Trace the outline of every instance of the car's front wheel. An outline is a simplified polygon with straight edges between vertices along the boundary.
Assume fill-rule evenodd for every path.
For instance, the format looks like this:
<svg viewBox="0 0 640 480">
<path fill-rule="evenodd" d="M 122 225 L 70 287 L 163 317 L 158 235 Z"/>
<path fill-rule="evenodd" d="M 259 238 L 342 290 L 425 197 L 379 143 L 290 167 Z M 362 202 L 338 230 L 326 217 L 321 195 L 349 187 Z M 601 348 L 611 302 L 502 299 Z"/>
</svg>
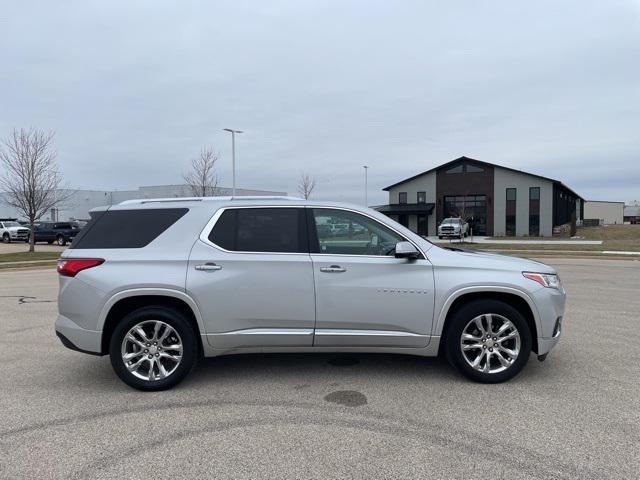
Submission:
<svg viewBox="0 0 640 480">
<path fill-rule="evenodd" d="M 11 242 L 11 241 L 10 237 L 8 233 L 4 233 L 2 237 L 2 241 L 7 244 Z"/>
<path fill-rule="evenodd" d="M 446 335 L 446 353 L 449 360 L 459 371 L 472 380 L 484 383 L 496 383 L 508 380 L 518 374 L 527 363 L 532 347 L 532 337 L 528 324 L 520 312 L 510 305 L 497 300 L 481 300 L 465 305 L 455 312 L 449 323 Z"/>
<path fill-rule="evenodd" d="M 189 321 L 183 313 L 172 308 L 160 307 L 144 307 L 128 314 L 116 327 L 111 337 L 109 353 L 114 372 L 126 383 L 139 390 L 157 391 L 171 388 L 184 379 L 194 366 L 198 355 L 197 338 Z"/>
</svg>

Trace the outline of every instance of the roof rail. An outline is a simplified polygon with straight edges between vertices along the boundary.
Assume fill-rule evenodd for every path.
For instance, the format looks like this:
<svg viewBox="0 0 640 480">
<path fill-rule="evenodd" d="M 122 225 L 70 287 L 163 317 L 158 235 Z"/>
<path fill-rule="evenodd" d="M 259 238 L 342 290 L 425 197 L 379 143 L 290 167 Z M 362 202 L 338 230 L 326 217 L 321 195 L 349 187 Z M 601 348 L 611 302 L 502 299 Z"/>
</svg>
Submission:
<svg viewBox="0 0 640 480">
<path fill-rule="evenodd" d="M 287 196 L 237 196 L 233 197 L 229 196 L 213 196 L 211 197 L 180 197 L 158 198 L 130 199 L 119 203 L 119 205 L 154 203 L 185 202 L 192 201 L 196 202 L 207 201 L 231 201 L 254 200 L 287 200 L 296 201 L 303 200 L 302 198 Z"/>
</svg>

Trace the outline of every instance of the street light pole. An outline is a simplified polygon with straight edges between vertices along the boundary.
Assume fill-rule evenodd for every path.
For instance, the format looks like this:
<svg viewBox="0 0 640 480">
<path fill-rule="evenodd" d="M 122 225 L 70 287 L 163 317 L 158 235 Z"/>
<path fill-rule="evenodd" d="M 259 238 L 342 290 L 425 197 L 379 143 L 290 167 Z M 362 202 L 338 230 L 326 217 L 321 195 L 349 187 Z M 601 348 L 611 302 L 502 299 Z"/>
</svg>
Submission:
<svg viewBox="0 0 640 480">
<path fill-rule="evenodd" d="M 369 166 L 364 165 L 363 167 L 365 172 L 365 207 L 368 207 L 368 170 Z"/>
<path fill-rule="evenodd" d="M 224 128 L 223 131 L 231 132 L 232 142 L 232 197 L 235 197 L 236 187 L 236 172 L 235 163 L 236 165 L 235 158 L 235 134 L 243 133 L 243 131 L 228 128 Z"/>
</svg>

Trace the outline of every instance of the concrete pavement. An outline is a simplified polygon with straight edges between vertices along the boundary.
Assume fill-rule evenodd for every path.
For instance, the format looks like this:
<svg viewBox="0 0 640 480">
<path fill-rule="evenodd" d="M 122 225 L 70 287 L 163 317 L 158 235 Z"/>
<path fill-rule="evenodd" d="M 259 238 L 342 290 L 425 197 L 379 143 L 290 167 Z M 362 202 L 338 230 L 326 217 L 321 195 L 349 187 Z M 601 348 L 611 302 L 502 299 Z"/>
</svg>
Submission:
<svg viewBox="0 0 640 480">
<path fill-rule="evenodd" d="M 0 390 L 0 478 L 151 478 L 424 478 L 601 479 L 638 478 L 640 434 L 640 337 L 638 328 L 640 263 L 619 260 L 554 259 L 569 294 L 562 341 L 542 364 L 533 355 L 522 374 L 507 384 L 483 385 L 467 382 L 442 360 L 390 355 L 260 355 L 232 356 L 205 360 L 181 386 L 168 392 L 144 393 L 130 389 L 116 378 L 106 357 L 93 357 L 64 349 L 53 333 L 58 280 L 54 271 L 0 272 L 0 366 Z"/>
</svg>

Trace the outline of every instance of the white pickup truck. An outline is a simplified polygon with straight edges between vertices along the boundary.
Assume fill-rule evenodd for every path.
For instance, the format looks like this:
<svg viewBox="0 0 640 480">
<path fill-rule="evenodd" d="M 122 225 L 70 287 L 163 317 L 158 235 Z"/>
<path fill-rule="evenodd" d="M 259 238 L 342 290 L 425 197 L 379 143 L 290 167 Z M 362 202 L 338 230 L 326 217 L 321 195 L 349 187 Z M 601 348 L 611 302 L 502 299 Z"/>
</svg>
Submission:
<svg viewBox="0 0 640 480">
<path fill-rule="evenodd" d="M 438 228 L 438 235 L 439 239 L 446 237 L 450 237 L 461 238 L 465 237 L 469 235 L 469 224 L 460 218 L 445 218 L 442 222 Z"/>
<path fill-rule="evenodd" d="M 28 240 L 30 230 L 14 220 L 8 220 L 2 219 L 0 222 L 0 239 L 5 243 L 15 242 L 19 241 L 24 242 Z"/>
</svg>

